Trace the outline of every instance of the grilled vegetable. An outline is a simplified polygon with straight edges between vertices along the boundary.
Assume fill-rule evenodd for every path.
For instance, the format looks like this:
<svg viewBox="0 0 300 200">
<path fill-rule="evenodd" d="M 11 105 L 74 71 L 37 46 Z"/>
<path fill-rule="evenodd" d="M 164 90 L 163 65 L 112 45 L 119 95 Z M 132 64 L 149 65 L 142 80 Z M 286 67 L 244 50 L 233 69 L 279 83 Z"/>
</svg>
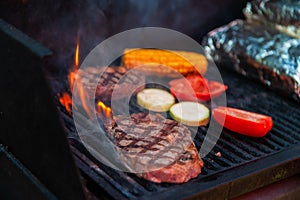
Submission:
<svg viewBox="0 0 300 200">
<path fill-rule="evenodd" d="M 175 98 L 168 92 L 164 90 L 160 89 L 157 89 L 152 88 L 148 89 L 145 89 L 138 93 L 137 96 L 137 103 L 141 106 L 149 110 L 159 112 L 164 112 L 168 110 L 175 102 Z"/>
<path fill-rule="evenodd" d="M 175 120 L 183 124 L 191 126 L 200 126 L 205 125 L 208 123 L 209 117 L 209 110 L 207 107 L 202 104 L 194 102 L 181 102 L 174 105 L 170 108 L 170 116 Z"/>
<path fill-rule="evenodd" d="M 273 122 L 272 123 L 272 118 L 269 116 L 264 115 L 251 112 L 238 109 L 234 108 L 224 107 L 218 107 L 218 108 L 213 109 L 212 114 L 215 120 L 222 125 L 223 125 L 224 122 L 224 127 L 234 132 L 236 132 L 245 135 L 255 137 L 262 137 L 264 136 L 271 130 Z"/>
<path fill-rule="evenodd" d="M 131 68 L 140 67 L 136 69 L 141 70 L 148 75 L 156 75 L 161 76 L 176 77 L 180 76 L 179 72 L 183 75 L 198 73 L 204 74 L 206 71 L 208 63 L 204 55 L 192 52 L 178 51 L 174 51 L 154 49 L 126 49 L 124 53 L 123 59 L 123 63 L 127 68 Z"/>
<path fill-rule="evenodd" d="M 216 81 L 209 81 L 208 83 L 207 79 L 206 79 L 199 75 L 192 75 L 185 78 L 183 78 L 175 80 L 169 82 L 170 87 L 171 86 L 170 90 L 173 95 L 176 96 L 177 99 L 185 101 L 196 101 L 198 100 L 203 101 L 207 101 L 213 98 L 220 96 L 228 87 L 225 85 Z"/>
</svg>

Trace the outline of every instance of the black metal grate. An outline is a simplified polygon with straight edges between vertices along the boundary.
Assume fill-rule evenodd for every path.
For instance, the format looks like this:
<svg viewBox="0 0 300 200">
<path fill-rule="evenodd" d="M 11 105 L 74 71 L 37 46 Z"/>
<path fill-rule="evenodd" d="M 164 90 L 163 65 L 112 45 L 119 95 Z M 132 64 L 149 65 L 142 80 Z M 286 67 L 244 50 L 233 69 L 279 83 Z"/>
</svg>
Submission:
<svg viewBox="0 0 300 200">
<path fill-rule="evenodd" d="M 225 84 L 229 86 L 227 93 L 228 106 L 240 108 L 272 116 L 274 125 L 272 131 L 262 138 L 252 138 L 236 134 L 224 129 L 222 134 L 214 148 L 203 160 L 205 164 L 201 174 L 196 178 L 184 184 L 171 184 L 167 183 L 157 184 L 139 178 L 133 174 L 126 173 L 114 170 L 100 163 L 89 154 L 78 140 L 72 118 L 60 107 L 61 113 L 65 122 L 65 127 L 69 135 L 69 139 L 77 164 L 82 171 L 88 175 L 95 184 L 105 190 L 110 197 L 117 199 L 149 199 L 154 197 L 163 199 L 167 198 L 178 199 L 185 197 L 192 197 L 204 195 L 216 195 L 227 198 L 235 196 L 300 172 L 300 157 L 299 153 L 300 133 L 300 108 L 297 103 L 283 98 L 259 84 L 227 71 L 222 71 L 222 76 Z M 262 169 L 270 170 L 262 173 L 269 173 L 270 176 L 274 175 L 269 171 L 273 172 L 283 166 L 287 172 L 283 171 L 277 179 L 269 179 L 263 180 L 247 190 L 240 191 L 232 189 L 229 194 L 228 188 L 232 187 L 234 183 L 247 174 L 254 176 L 261 174 L 255 174 Z M 194 141 L 198 149 L 199 149 L 204 139 L 206 131 L 205 127 L 199 129 Z M 288 158 L 298 161 L 294 164 L 290 164 Z M 247 181 L 251 180 L 251 177 L 240 184 L 246 184 Z M 276 156 L 273 160 L 269 161 L 272 155 Z M 219 152 L 221 153 L 221 157 L 215 156 Z M 258 162 L 259 166 L 253 167 Z M 208 192 L 217 189 L 216 192 Z M 291 151 L 294 147 L 297 150 Z"/>
</svg>

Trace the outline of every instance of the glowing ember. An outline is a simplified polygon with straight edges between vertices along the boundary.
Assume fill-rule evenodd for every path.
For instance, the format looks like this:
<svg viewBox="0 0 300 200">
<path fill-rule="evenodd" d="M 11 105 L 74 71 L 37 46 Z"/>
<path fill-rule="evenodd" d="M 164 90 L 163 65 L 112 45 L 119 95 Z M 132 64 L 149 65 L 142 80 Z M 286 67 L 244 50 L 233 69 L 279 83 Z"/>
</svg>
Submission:
<svg viewBox="0 0 300 200">
<path fill-rule="evenodd" d="M 68 113 L 71 113 L 72 104 L 72 100 L 69 94 L 65 92 L 66 93 L 63 93 L 59 99 L 60 103 L 65 107 Z"/>
</svg>

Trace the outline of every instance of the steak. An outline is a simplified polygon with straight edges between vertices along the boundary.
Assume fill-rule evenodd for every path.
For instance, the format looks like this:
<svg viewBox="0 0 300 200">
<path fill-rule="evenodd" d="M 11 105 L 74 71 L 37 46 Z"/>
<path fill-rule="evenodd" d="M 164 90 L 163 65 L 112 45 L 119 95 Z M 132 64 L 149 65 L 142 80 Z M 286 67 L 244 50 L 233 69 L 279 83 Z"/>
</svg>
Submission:
<svg viewBox="0 0 300 200">
<path fill-rule="evenodd" d="M 111 99 L 113 91 L 115 91 L 117 95 L 114 95 L 114 98 L 119 99 L 126 97 L 131 94 L 135 94 L 143 89 L 145 84 L 145 77 L 141 74 L 135 70 L 129 71 L 124 67 L 121 66 L 117 67 L 87 67 L 82 70 L 81 69 L 79 73 L 81 80 L 85 85 L 90 95 L 93 90 L 95 86 L 93 86 L 93 81 L 99 79 L 96 90 L 95 95 L 95 99 L 100 101 L 109 102 Z M 138 85 L 140 86 L 137 90 L 136 87 Z"/>
<path fill-rule="evenodd" d="M 108 123 L 105 126 L 109 136 L 116 146 L 117 150 L 120 155 L 120 159 L 129 171 L 130 172 L 135 173 L 140 177 L 158 183 L 162 182 L 179 183 L 187 182 L 188 180 L 197 176 L 200 174 L 203 162 L 199 156 L 192 139 L 190 130 L 183 125 L 175 121 L 166 118 L 159 114 L 154 114 L 136 113 L 129 116 L 114 116 L 112 120 Z"/>
<path fill-rule="evenodd" d="M 152 171 L 139 174 L 139 176 L 147 180 L 149 180 L 158 183 L 164 182 L 175 183 L 183 183 L 188 181 L 192 178 L 194 178 L 198 176 L 201 172 L 201 168 L 203 167 L 203 162 L 199 156 L 198 152 L 194 144 L 195 143 L 192 143 L 180 158 L 174 162 L 170 165 L 160 169 Z"/>
</svg>

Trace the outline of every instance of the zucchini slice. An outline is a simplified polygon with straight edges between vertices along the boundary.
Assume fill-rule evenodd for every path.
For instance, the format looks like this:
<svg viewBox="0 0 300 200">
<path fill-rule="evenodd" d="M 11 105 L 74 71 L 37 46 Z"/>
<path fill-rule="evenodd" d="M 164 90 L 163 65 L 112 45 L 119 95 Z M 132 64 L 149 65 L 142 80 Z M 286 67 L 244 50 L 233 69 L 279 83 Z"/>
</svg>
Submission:
<svg viewBox="0 0 300 200">
<path fill-rule="evenodd" d="M 175 120 L 183 124 L 190 126 L 204 126 L 208 124 L 209 118 L 210 113 L 208 108 L 202 104 L 195 102 L 189 102 L 185 101 L 187 102 L 181 102 L 174 105 L 170 108 L 170 116 Z"/>
<path fill-rule="evenodd" d="M 168 111 L 171 106 L 175 103 L 175 99 L 172 94 L 164 90 L 160 89 L 152 88 L 148 88 L 150 89 L 145 89 L 138 93 L 137 96 L 137 103 L 141 106 L 151 111 L 160 112 L 164 112 Z"/>
</svg>

